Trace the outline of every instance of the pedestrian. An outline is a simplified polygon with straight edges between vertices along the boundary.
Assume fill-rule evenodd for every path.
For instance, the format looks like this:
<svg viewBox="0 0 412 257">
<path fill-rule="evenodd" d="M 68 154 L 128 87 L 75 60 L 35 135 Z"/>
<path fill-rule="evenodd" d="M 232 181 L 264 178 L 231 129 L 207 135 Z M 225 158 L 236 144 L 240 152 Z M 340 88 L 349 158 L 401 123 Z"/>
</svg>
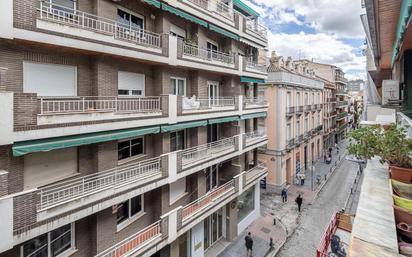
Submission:
<svg viewBox="0 0 412 257">
<path fill-rule="evenodd" d="M 301 185 L 303 186 L 304 184 L 305 178 L 305 174 L 303 173 L 300 174 Z"/>
<path fill-rule="evenodd" d="M 339 150 L 340 150 L 338 146 L 337 148 L 337 154 L 339 154 Z"/>
<path fill-rule="evenodd" d="M 286 188 L 283 188 L 281 192 L 282 201 L 283 203 L 287 202 L 287 192 Z"/>
<path fill-rule="evenodd" d="M 298 211 L 301 212 L 301 206 L 303 202 L 303 197 L 302 199 L 301 194 L 299 194 L 296 199 L 295 202 L 297 203 L 298 207 Z"/>
<path fill-rule="evenodd" d="M 324 163 L 328 162 L 327 161 L 327 156 L 325 152 L 324 157 Z"/>
<path fill-rule="evenodd" d="M 329 147 L 329 155 L 331 155 L 332 151 L 332 147 Z"/>
<path fill-rule="evenodd" d="M 249 231 L 245 238 L 245 244 L 247 253 L 246 257 L 252 257 L 253 240 L 253 239 L 250 232 Z"/>
</svg>

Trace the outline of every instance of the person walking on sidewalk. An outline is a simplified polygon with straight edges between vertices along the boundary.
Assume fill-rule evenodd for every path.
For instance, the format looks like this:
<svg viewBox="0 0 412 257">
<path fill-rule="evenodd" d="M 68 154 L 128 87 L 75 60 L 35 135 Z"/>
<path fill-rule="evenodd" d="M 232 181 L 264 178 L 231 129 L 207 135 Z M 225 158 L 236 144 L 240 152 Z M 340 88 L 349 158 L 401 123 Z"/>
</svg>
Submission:
<svg viewBox="0 0 412 257">
<path fill-rule="evenodd" d="M 339 150 L 340 150 L 338 146 L 337 148 L 337 155 L 339 155 Z"/>
<path fill-rule="evenodd" d="M 299 175 L 301 184 L 303 186 L 305 181 L 305 177 L 306 177 L 304 173 L 300 173 Z"/>
<path fill-rule="evenodd" d="M 283 188 L 281 192 L 282 202 L 283 203 L 287 202 L 287 192 L 286 188 Z"/>
<path fill-rule="evenodd" d="M 250 232 L 249 231 L 245 238 L 246 253 L 246 257 L 252 257 L 253 240 Z"/>
<path fill-rule="evenodd" d="M 299 194 L 296 199 L 295 202 L 297 203 L 298 207 L 298 212 L 301 212 L 301 206 L 303 202 L 303 198 L 302 198 L 301 194 Z"/>
</svg>

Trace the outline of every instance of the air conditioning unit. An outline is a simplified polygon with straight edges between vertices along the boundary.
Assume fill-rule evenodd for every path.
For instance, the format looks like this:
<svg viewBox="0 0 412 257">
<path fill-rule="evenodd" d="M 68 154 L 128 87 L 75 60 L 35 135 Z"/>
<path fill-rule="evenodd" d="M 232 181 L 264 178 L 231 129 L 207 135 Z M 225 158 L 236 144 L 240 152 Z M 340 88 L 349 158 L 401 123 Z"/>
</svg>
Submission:
<svg viewBox="0 0 412 257">
<path fill-rule="evenodd" d="M 400 95 L 399 91 L 400 89 L 398 80 L 383 80 L 382 83 L 382 105 L 388 105 L 395 104 L 400 101 Z"/>
</svg>

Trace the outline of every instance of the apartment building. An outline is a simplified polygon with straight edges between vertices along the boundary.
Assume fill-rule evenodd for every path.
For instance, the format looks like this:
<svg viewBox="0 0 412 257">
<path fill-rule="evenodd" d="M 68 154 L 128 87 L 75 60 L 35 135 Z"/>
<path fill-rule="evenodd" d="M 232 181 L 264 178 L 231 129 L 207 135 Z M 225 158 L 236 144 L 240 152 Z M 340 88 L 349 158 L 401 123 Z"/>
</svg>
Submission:
<svg viewBox="0 0 412 257">
<path fill-rule="evenodd" d="M 259 181 L 268 173 L 265 164 L 257 162 L 257 148 L 267 144 L 266 131 L 258 126 L 267 115 L 267 102 L 258 95 L 258 86 L 268 76 L 260 54 L 267 44 L 266 30 L 259 22 L 258 13 L 240 1 L 150 0 L 1 0 L 0 5 L 0 61 L 1 73 L 0 84 L 0 214 L 0 257 L 103 256 L 208 256 L 208 250 L 221 240 L 231 241 L 259 215 Z"/>
<path fill-rule="evenodd" d="M 306 173 L 311 166 L 313 161 L 317 160 L 322 155 L 323 149 L 322 131 L 323 127 L 323 98 L 324 83 L 316 77 L 312 69 L 305 65 L 297 61 L 293 61 L 290 57 L 286 59 L 273 53 L 268 68 L 268 78 L 265 87 L 265 93 L 269 106 L 268 115 L 266 121 L 266 126 L 268 135 L 268 143 L 265 150 L 260 151 L 259 158 L 267 163 L 268 172 L 267 181 L 267 186 L 269 190 L 279 192 L 284 185 L 289 184 L 300 183 L 297 179 L 299 173 Z"/>
<path fill-rule="evenodd" d="M 335 107 L 336 115 L 335 133 L 329 137 L 333 138 L 332 142 L 327 142 L 328 144 L 332 143 L 332 145 L 339 142 L 345 138 L 347 134 L 348 124 L 348 109 L 349 105 L 347 84 L 348 82 L 342 69 L 336 66 L 327 64 L 319 63 L 307 60 L 302 60 L 299 62 L 305 63 L 312 69 L 313 69 L 318 77 L 322 79 L 327 81 L 328 87 L 332 89 L 332 97 L 330 97 L 330 101 L 332 104 L 332 110 L 335 102 Z M 335 113 L 332 112 L 334 118 Z"/>
</svg>

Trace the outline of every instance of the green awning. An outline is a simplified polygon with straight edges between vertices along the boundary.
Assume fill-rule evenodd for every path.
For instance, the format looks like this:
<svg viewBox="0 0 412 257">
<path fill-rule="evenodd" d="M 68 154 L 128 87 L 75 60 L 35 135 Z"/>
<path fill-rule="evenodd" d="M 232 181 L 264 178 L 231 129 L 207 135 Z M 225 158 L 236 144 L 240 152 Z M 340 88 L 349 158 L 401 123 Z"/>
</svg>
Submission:
<svg viewBox="0 0 412 257">
<path fill-rule="evenodd" d="M 407 28 L 407 24 L 412 14 L 412 0 L 399 0 L 403 2 L 402 3 L 399 15 L 399 18 L 397 26 L 396 36 L 393 48 L 392 59 L 392 65 L 393 65 L 395 61 L 400 50 L 401 45 L 403 41 L 404 34 Z"/>
<path fill-rule="evenodd" d="M 145 2 L 148 4 L 149 4 L 158 8 L 162 7 L 161 6 L 160 2 L 157 0 L 142 0 Z"/>
<path fill-rule="evenodd" d="M 262 112 L 258 113 L 254 113 L 242 115 L 241 118 L 243 120 L 257 118 L 266 117 L 267 115 L 267 113 L 265 112 Z"/>
<path fill-rule="evenodd" d="M 253 83 L 264 84 L 265 82 L 265 80 L 263 79 L 252 78 L 250 77 L 241 76 L 240 78 L 240 82 L 243 83 Z"/>
<path fill-rule="evenodd" d="M 217 26 L 210 24 L 209 23 L 209 28 L 213 31 L 214 31 L 228 37 L 238 41 L 240 40 L 240 37 L 234 33 L 228 31 Z"/>
<path fill-rule="evenodd" d="M 99 132 L 86 134 L 60 137 L 45 139 L 34 140 L 18 142 L 14 144 L 12 148 L 13 152 L 13 156 L 20 156 L 31 153 L 49 151 L 59 149 L 104 142 L 123 139 L 146 135 L 147 134 L 154 134 L 160 132 L 160 127 L 158 126 L 156 127 L 136 128 L 130 129 L 111 131 Z"/>
<path fill-rule="evenodd" d="M 238 8 L 243 14 L 248 15 L 259 17 L 260 16 L 257 12 L 247 5 L 240 0 L 234 0 L 233 2 L 234 6 Z"/>
<path fill-rule="evenodd" d="M 171 125 L 167 125 L 161 126 L 161 132 L 171 132 L 184 129 L 196 127 L 206 126 L 207 124 L 207 120 L 201 120 L 203 121 L 199 121 L 180 123 Z"/>
<path fill-rule="evenodd" d="M 205 27 L 208 27 L 208 23 L 200 19 L 185 12 L 175 8 L 171 6 L 164 3 L 162 3 L 162 9 L 169 12 L 174 14 L 180 17 L 198 24 Z"/>
<path fill-rule="evenodd" d="M 215 124 L 229 122 L 238 121 L 239 119 L 239 117 L 237 116 L 233 116 L 229 117 L 226 117 L 213 119 L 209 119 L 208 122 L 210 124 Z"/>
</svg>

